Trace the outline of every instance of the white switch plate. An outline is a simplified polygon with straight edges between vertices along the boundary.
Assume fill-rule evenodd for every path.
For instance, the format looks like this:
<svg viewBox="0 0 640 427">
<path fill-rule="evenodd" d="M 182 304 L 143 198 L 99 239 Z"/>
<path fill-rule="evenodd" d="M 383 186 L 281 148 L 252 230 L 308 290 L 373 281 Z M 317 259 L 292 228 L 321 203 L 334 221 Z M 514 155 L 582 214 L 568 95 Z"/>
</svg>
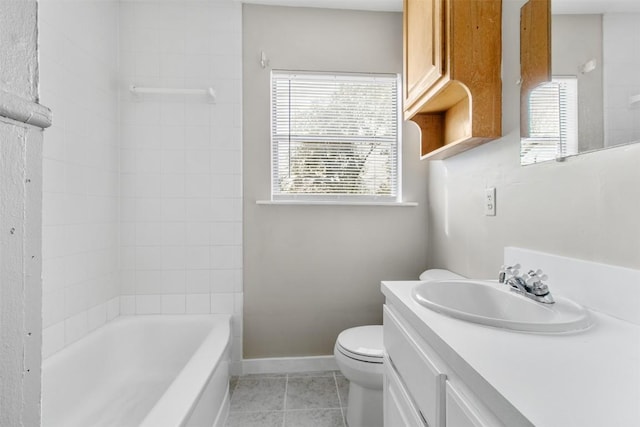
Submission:
<svg viewBox="0 0 640 427">
<path fill-rule="evenodd" d="M 485 216 L 496 216 L 496 191 L 495 187 L 490 187 L 485 189 L 485 197 L 484 201 L 485 205 Z"/>
</svg>

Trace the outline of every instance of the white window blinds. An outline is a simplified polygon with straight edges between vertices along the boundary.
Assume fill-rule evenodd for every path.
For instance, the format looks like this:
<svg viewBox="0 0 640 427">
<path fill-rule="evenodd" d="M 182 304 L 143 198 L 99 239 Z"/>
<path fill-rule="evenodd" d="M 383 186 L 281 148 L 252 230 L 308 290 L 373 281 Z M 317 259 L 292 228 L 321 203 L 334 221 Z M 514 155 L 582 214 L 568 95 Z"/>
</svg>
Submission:
<svg viewBox="0 0 640 427">
<path fill-rule="evenodd" d="M 577 154 L 578 148 L 578 81 L 576 77 L 554 77 L 551 82 L 540 85 L 533 90 L 529 97 L 529 137 L 522 140 L 521 164 L 528 164 L 555 159 Z"/>
<path fill-rule="evenodd" d="M 273 71 L 272 76 L 272 200 L 383 200 L 396 201 L 399 197 L 399 136 L 398 75 L 317 74 L 282 72 Z"/>
</svg>

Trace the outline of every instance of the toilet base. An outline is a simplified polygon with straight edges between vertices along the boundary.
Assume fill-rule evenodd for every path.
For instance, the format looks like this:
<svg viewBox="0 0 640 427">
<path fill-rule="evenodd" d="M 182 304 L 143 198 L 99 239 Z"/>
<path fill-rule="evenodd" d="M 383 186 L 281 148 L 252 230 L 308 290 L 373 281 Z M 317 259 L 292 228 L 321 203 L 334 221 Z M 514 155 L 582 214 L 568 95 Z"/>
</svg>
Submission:
<svg viewBox="0 0 640 427">
<path fill-rule="evenodd" d="M 383 393 L 382 389 L 371 389 L 362 387 L 352 382 L 349 385 L 349 392 L 347 412 L 346 416 L 349 427 L 383 427 Z"/>
</svg>

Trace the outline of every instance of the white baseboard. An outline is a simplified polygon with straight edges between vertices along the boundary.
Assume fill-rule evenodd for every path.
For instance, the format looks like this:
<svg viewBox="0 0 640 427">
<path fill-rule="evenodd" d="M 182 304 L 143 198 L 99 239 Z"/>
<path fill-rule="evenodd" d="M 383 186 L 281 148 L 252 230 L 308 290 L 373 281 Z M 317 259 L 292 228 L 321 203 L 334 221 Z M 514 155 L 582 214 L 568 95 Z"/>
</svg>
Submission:
<svg viewBox="0 0 640 427">
<path fill-rule="evenodd" d="M 333 354 L 329 356 L 293 357 L 279 358 L 244 359 L 242 363 L 242 374 L 255 374 L 276 373 L 299 372 L 325 371 L 332 370 L 339 370 Z"/>
</svg>

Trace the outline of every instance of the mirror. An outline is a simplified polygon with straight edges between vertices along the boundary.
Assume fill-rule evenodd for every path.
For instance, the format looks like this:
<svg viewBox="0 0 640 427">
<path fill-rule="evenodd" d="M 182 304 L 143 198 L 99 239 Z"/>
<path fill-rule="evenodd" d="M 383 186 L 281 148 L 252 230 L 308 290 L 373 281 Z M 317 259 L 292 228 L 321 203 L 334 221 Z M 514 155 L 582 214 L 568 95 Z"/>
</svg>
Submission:
<svg viewBox="0 0 640 427">
<path fill-rule="evenodd" d="M 562 160 L 568 156 L 627 144 L 640 142 L 640 30 L 640 1 L 628 0 L 529 0 L 521 9 L 520 31 L 521 35 L 521 164 L 525 165 L 550 160 Z"/>
</svg>

